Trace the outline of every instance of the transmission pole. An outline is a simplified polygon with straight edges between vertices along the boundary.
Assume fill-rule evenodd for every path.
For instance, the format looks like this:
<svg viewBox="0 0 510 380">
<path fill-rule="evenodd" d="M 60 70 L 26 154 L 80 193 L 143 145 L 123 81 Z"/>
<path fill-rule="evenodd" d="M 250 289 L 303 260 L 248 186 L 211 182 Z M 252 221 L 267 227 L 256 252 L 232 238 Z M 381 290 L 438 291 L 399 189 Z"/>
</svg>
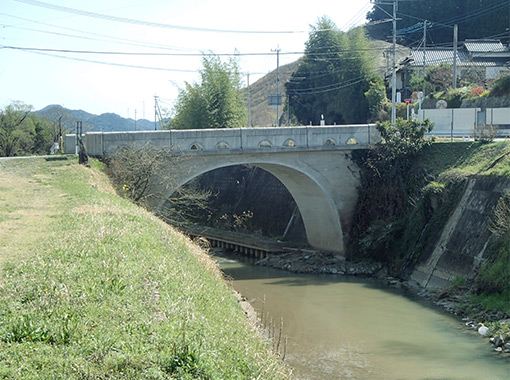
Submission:
<svg viewBox="0 0 510 380">
<path fill-rule="evenodd" d="M 427 20 L 424 20 L 423 39 L 423 76 L 425 79 L 426 73 L 426 42 L 427 38 L 426 33 L 427 24 Z M 424 99 L 425 95 L 425 80 L 424 82 L 424 86 L 422 90 L 422 96 L 419 103 L 419 107 L 421 110 L 421 105 Z"/>
<path fill-rule="evenodd" d="M 453 66 L 453 89 L 456 89 L 457 83 L 457 59 L 458 39 L 458 26 L 456 23 L 454 26 L 454 40 L 453 47 L 454 51 Z"/>
<path fill-rule="evenodd" d="M 394 124 L 396 121 L 396 13 L 398 6 L 398 0 L 393 0 L 393 14 L 392 18 L 393 28 L 393 59 L 392 82 L 392 107 L 391 122 Z"/>
<path fill-rule="evenodd" d="M 279 54 L 280 50 L 279 45 L 276 50 L 277 56 L 277 67 L 276 86 L 276 125 L 278 128 L 279 124 L 279 106 L 280 102 L 279 85 Z"/>
<path fill-rule="evenodd" d="M 155 104 L 154 107 L 155 112 L 154 121 L 154 130 L 157 130 L 157 118 L 158 114 L 157 109 L 157 102 L 158 96 L 156 95 L 154 95 Z"/>
<path fill-rule="evenodd" d="M 426 60 L 426 36 L 427 20 L 424 21 L 423 38 L 423 76 L 425 76 Z"/>
<path fill-rule="evenodd" d="M 250 75 L 248 71 L 247 76 L 247 81 L 248 99 L 248 127 L 251 127 L 251 113 L 250 94 Z"/>
</svg>

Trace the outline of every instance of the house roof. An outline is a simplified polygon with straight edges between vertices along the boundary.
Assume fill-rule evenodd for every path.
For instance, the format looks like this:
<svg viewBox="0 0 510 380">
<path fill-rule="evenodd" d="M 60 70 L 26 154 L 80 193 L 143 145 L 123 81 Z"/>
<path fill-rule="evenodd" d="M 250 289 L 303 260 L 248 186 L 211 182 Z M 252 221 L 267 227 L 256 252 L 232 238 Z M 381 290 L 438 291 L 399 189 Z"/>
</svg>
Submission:
<svg viewBox="0 0 510 380">
<path fill-rule="evenodd" d="M 467 40 L 463 43 L 465 47 L 469 53 L 500 53 L 509 52 L 509 49 L 505 46 L 498 40 Z"/>
<path fill-rule="evenodd" d="M 425 61 L 426 66 L 443 64 L 441 63 L 453 64 L 454 54 L 453 49 L 426 49 L 425 53 L 423 50 L 411 50 L 411 56 L 409 62 L 410 66 L 423 66 L 424 58 L 425 54 Z M 460 66 L 473 65 L 471 58 L 467 52 L 462 50 L 458 50 L 456 63 Z"/>
<path fill-rule="evenodd" d="M 456 62 L 457 66 L 470 66 L 491 67 L 504 66 L 510 59 L 510 50 L 506 47 L 498 40 L 466 40 L 457 52 L 457 58 Z M 443 64 L 441 63 L 453 64 L 454 54 L 453 48 L 428 48 L 425 52 L 421 49 L 415 50 L 411 50 L 410 56 L 401 64 L 413 67 L 423 67 L 425 53 L 425 63 L 427 66 Z"/>
</svg>

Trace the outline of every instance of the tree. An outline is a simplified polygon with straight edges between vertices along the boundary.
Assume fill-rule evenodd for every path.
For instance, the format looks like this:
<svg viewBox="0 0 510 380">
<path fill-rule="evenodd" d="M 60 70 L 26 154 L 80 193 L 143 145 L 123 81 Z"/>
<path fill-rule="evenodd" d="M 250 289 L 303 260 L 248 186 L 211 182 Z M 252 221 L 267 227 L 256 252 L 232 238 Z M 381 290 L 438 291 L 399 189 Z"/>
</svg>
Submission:
<svg viewBox="0 0 510 380">
<path fill-rule="evenodd" d="M 13 103 L 13 104 L 6 106 L 4 110 L 0 112 L 0 156 L 14 156 L 18 152 L 20 144 L 20 137 L 19 128 L 25 121 L 31 111 L 31 108 L 21 103 Z"/>
<path fill-rule="evenodd" d="M 453 80 L 453 66 L 449 64 L 443 63 L 442 64 L 428 68 L 427 68 L 425 77 L 425 81 L 429 83 L 432 87 L 434 91 L 443 91 L 447 90 L 451 87 Z"/>
<path fill-rule="evenodd" d="M 381 112 L 383 111 L 385 102 L 387 102 L 386 89 L 383 82 L 381 78 L 375 78 L 370 84 L 369 90 L 364 93 L 365 97 L 367 101 L 371 117 L 371 120 L 376 120 L 381 119 Z"/>
<path fill-rule="evenodd" d="M 399 31 L 399 43 L 410 47 L 423 36 L 423 19 L 433 23 L 427 31 L 427 41 L 437 43 L 452 43 L 453 35 L 452 28 L 454 24 L 459 24 L 458 35 L 459 40 L 487 38 L 487 36 L 508 36 L 506 30 L 509 24 L 509 1 L 501 0 L 429 0 L 425 1 L 399 1 L 397 16 L 398 20 L 397 27 Z M 376 39 L 385 40 L 392 35 L 392 22 L 384 22 L 392 13 L 392 3 L 374 5 L 372 9 L 367 15 L 367 19 L 371 22 L 367 27 L 370 36 Z"/>
<path fill-rule="evenodd" d="M 299 123 L 307 124 L 311 121 L 320 121 L 323 115 L 327 124 L 340 123 L 359 123 L 366 122 L 370 117 L 369 105 L 365 93 L 370 90 L 371 83 L 377 81 L 368 52 L 368 41 L 362 28 L 356 28 L 347 33 L 341 32 L 328 17 L 322 17 L 311 31 L 305 49 L 305 55 L 301 64 L 286 85 L 287 93 L 290 98 L 290 110 Z"/>
<path fill-rule="evenodd" d="M 425 133 L 430 132 L 434 126 L 427 118 L 423 123 L 413 119 L 407 121 L 401 118 L 397 118 L 396 123 L 384 122 L 378 122 L 376 128 L 381 134 L 382 142 L 370 150 L 355 152 L 353 156 L 362 169 L 360 191 L 351 236 L 355 246 L 357 254 L 383 261 L 399 252 L 391 252 L 390 248 L 395 240 L 401 238 L 401 223 L 397 223 L 415 203 L 411 200 L 420 186 L 422 174 L 413 173 L 413 160 L 423 148 L 430 144 L 431 140 L 425 139 Z"/>
<path fill-rule="evenodd" d="M 123 147 L 119 149 L 106 160 L 107 172 L 110 177 L 117 192 L 121 195 L 138 204 L 148 206 L 154 198 L 159 202 L 164 201 L 160 216 L 171 224 L 178 225 L 184 225 L 194 218 L 194 213 L 207 212 L 211 192 L 200 189 L 192 183 L 185 186 L 179 187 L 174 177 L 170 173 L 175 170 L 181 170 L 179 163 L 189 158 L 182 155 L 176 155 L 172 148 L 159 148 L 149 145 L 139 147 Z M 169 198 L 165 198 L 171 189 L 175 190 Z"/>
<path fill-rule="evenodd" d="M 223 63 L 217 56 L 203 57 L 203 67 L 201 71 L 201 82 L 192 84 L 186 82 L 185 88 L 180 90 L 174 110 L 174 116 L 169 125 L 170 128 L 181 129 L 224 128 L 240 127 L 245 124 L 247 112 L 245 108 L 241 91 L 241 78 L 236 60 Z"/>
<path fill-rule="evenodd" d="M 19 102 L 14 102 L 0 111 L 0 156 L 14 156 L 26 154 L 47 154 L 54 140 L 54 131 L 51 121 L 41 119 L 32 113 L 32 106 Z"/>
</svg>

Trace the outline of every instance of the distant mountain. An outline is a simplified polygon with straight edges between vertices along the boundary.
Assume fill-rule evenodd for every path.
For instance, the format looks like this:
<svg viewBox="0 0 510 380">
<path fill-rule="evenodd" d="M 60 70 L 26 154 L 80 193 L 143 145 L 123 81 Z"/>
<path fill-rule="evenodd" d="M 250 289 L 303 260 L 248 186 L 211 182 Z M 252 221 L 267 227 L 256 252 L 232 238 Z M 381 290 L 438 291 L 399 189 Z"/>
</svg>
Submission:
<svg viewBox="0 0 510 380">
<path fill-rule="evenodd" d="M 50 105 L 40 110 L 35 112 L 40 118 L 47 119 L 57 122 L 60 118 L 63 127 L 70 133 L 74 133 L 76 129 L 76 122 L 81 120 L 84 132 L 91 131 L 101 132 L 124 131 L 135 131 L 135 122 L 132 118 L 127 119 L 113 113 L 106 113 L 99 115 L 94 115 L 82 110 L 71 110 L 58 105 Z M 154 122 L 144 119 L 136 120 L 136 130 L 154 130 Z"/>
</svg>

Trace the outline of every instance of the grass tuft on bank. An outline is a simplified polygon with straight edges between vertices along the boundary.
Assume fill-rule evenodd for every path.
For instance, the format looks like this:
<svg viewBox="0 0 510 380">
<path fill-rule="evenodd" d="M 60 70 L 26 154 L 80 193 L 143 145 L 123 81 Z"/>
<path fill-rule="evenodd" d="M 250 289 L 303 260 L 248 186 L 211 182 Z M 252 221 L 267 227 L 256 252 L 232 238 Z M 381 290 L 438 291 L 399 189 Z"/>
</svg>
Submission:
<svg viewBox="0 0 510 380">
<path fill-rule="evenodd" d="M 37 379 L 290 379 L 289 370 L 271 353 L 269 346 L 252 331 L 235 297 L 215 264 L 201 251 L 173 229 L 135 205 L 115 195 L 105 175 L 92 163 L 92 169 L 77 165 L 76 159 L 47 161 L 38 159 L 0 161 L 0 240 L 3 244 L 0 253 L 0 378 Z"/>
</svg>

